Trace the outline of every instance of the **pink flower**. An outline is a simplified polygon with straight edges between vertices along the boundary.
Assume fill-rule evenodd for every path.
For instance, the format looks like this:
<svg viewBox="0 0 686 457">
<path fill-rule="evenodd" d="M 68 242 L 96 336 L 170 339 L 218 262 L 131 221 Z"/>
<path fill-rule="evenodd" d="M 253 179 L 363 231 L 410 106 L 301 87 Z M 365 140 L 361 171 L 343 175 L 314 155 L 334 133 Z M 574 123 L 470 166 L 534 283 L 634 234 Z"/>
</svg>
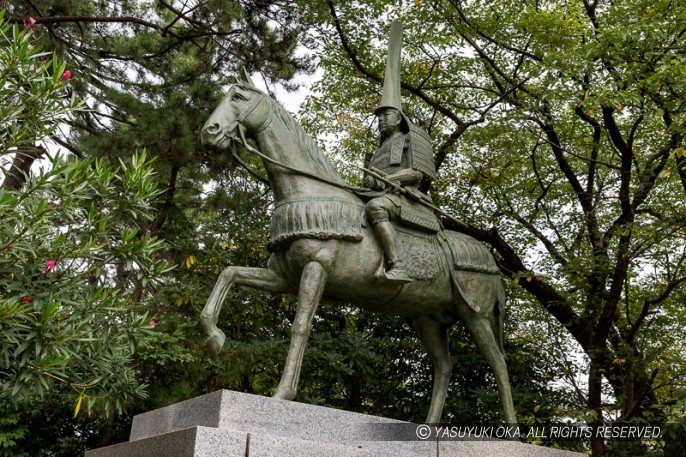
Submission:
<svg viewBox="0 0 686 457">
<path fill-rule="evenodd" d="M 63 72 L 62 77 L 63 79 L 68 80 L 72 77 L 71 72 L 68 70 L 67 70 Z"/>
<path fill-rule="evenodd" d="M 11 250 L 13 247 L 13 245 L 12 244 L 8 244 L 6 247 L 7 250 Z"/>
<path fill-rule="evenodd" d="M 158 324 L 154 321 L 156 320 L 151 319 L 149 322 L 149 326 L 152 328 L 153 328 Z"/>
<path fill-rule="evenodd" d="M 33 25 L 37 22 L 36 21 L 33 17 L 29 17 L 28 23 L 29 25 Z"/>
<path fill-rule="evenodd" d="M 26 303 L 30 301 L 31 301 L 32 297 L 29 295 L 28 295 L 24 297 L 23 300 Z"/>
<path fill-rule="evenodd" d="M 46 265 L 46 267 L 49 271 L 53 271 L 55 268 L 55 261 L 53 260 L 48 260 L 45 265 Z"/>
</svg>

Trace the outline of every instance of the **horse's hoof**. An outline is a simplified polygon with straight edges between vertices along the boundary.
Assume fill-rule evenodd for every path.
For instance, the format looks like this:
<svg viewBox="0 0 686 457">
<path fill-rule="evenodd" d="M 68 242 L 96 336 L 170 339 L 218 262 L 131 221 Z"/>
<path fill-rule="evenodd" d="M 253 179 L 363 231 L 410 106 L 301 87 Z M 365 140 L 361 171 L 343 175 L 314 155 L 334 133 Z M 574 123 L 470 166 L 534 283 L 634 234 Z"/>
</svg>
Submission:
<svg viewBox="0 0 686 457">
<path fill-rule="evenodd" d="M 223 331 L 217 328 L 213 330 L 211 334 L 206 341 L 207 346 L 209 351 L 212 356 L 216 356 L 221 350 L 224 344 L 225 340 L 225 335 Z"/>
<path fill-rule="evenodd" d="M 284 400 L 293 400 L 296 396 L 296 392 L 291 389 L 281 388 L 279 387 L 275 393 L 272 398 Z"/>
</svg>

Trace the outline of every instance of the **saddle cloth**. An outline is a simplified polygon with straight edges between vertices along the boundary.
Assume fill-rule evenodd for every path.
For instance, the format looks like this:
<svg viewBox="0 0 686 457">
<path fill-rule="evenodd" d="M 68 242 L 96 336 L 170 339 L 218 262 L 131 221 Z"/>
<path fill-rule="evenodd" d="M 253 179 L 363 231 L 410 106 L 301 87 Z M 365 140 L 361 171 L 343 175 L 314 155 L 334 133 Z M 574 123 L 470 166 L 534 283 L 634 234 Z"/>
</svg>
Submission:
<svg viewBox="0 0 686 457">
<path fill-rule="evenodd" d="M 396 226 L 399 253 L 407 268 L 407 273 L 413 280 L 432 280 L 440 273 L 445 261 L 440 261 L 447 256 L 451 279 L 457 291 L 469 306 L 477 313 L 480 309 L 478 303 L 493 292 L 493 281 L 500 281 L 498 268 L 492 256 L 486 247 L 475 239 L 458 232 L 440 232 L 436 235 L 411 229 L 406 227 Z"/>
</svg>

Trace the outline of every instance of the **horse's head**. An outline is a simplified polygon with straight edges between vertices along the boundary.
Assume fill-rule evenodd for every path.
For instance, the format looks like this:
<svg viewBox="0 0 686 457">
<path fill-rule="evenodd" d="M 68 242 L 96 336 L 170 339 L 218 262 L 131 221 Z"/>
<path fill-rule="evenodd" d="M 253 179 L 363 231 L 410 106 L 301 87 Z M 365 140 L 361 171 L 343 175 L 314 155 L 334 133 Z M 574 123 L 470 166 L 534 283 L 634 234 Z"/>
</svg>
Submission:
<svg viewBox="0 0 686 457">
<path fill-rule="evenodd" d="M 201 140 L 204 145 L 220 149 L 226 149 L 234 146 L 236 142 L 242 143 L 246 137 L 264 128 L 270 119 L 270 113 L 268 97 L 248 83 L 237 83 L 231 87 L 227 95 L 214 111 L 201 130 Z"/>
<path fill-rule="evenodd" d="M 299 175 L 321 177 L 328 182 L 343 182 L 331 162 L 321 151 L 314 140 L 309 136 L 289 113 L 268 96 L 254 86 L 245 70 L 242 76 L 243 81 L 232 86 L 226 96 L 212 114 L 201 130 L 201 140 L 204 145 L 221 150 L 229 150 L 236 161 L 246 167 L 238 152 L 244 148 L 261 158 L 266 166 L 280 166 L 274 172 L 282 173 L 285 168 Z M 254 146 L 245 140 L 254 139 Z M 265 131 L 264 135 L 256 135 Z"/>
</svg>

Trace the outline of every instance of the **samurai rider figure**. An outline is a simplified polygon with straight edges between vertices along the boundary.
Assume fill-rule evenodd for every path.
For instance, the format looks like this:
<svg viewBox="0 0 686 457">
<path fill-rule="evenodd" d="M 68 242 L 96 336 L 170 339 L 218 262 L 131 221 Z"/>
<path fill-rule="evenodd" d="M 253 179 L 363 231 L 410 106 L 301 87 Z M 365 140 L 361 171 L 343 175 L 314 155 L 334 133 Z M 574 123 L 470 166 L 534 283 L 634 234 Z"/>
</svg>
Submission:
<svg viewBox="0 0 686 457">
<path fill-rule="evenodd" d="M 409 198 L 401 193 L 396 193 L 384 182 L 365 173 L 363 180 L 365 187 L 381 192 L 370 192 L 367 196 L 374 196 L 365 205 L 366 216 L 373 226 L 385 255 L 386 265 L 385 277 L 391 281 L 408 282 L 412 280 L 408 275 L 399 254 L 396 231 L 391 222 L 397 220 L 403 224 L 435 233 L 441 229 L 439 221 L 431 210 L 417 202 L 426 196 L 420 193 L 419 184 L 424 179 L 433 179 L 436 173 L 433 159 L 431 138 L 424 130 L 409 121 L 402 112 L 400 93 L 400 46 L 402 38 L 402 28 L 396 27 L 391 30 L 381 106 L 374 111 L 378 119 L 378 126 L 381 137 L 381 145 L 378 151 L 365 160 L 365 167 L 381 175 L 387 180 L 405 189 L 404 194 L 409 194 L 414 198 Z"/>
</svg>

